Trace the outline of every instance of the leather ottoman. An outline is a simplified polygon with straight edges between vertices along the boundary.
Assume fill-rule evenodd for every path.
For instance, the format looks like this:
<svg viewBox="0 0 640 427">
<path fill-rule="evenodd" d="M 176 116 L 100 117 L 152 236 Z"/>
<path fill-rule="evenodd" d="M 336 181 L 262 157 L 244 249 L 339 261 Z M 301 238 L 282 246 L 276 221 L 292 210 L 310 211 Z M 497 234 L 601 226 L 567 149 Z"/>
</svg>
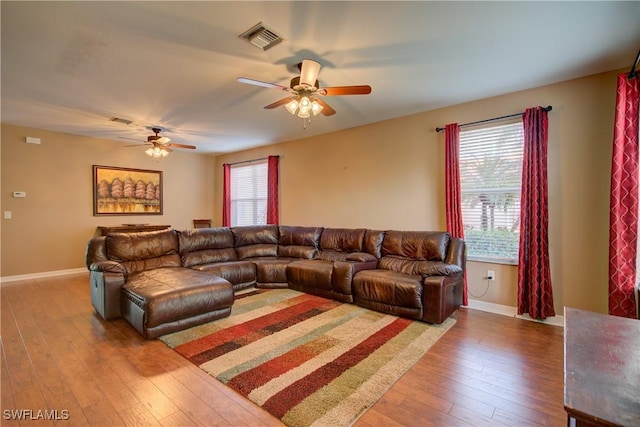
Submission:
<svg viewBox="0 0 640 427">
<path fill-rule="evenodd" d="M 142 271 L 130 274 L 126 283 L 122 288 L 121 303 L 122 316 L 142 335 L 149 339 L 221 318 L 230 315 L 234 297 L 233 287 L 230 282 L 222 278 L 203 272 L 181 267 L 167 267 Z"/>
</svg>

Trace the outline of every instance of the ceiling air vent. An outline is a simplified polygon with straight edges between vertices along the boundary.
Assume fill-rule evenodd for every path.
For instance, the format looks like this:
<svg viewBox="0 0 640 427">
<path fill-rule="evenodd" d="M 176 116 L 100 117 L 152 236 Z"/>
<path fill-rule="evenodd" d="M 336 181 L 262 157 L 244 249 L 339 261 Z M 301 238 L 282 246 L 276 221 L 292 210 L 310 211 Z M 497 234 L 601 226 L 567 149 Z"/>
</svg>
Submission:
<svg viewBox="0 0 640 427">
<path fill-rule="evenodd" d="M 283 41 L 284 39 L 273 31 L 274 30 L 269 29 L 260 22 L 240 35 L 239 37 L 246 40 L 255 46 L 263 50 L 267 50 L 272 47 Z"/>
<path fill-rule="evenodd" d="M 130 120 L 116 117 L 113 117 L 109 119 L 110 121 L 127 125 L 129 125 L 134 121 Z"/>
</svg>

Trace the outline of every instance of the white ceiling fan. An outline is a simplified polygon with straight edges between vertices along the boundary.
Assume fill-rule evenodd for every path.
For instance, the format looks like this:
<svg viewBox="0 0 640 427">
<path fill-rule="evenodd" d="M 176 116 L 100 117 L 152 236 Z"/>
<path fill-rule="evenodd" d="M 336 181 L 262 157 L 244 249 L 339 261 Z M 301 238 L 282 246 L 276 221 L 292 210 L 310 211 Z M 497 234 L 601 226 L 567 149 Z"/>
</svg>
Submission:
<svg viewBox="0 0 640 427">
<path fill-rule="evenodd" d="M 273 83 L 264 82 L 244 77 L 237 78 L 239 82 L 288 92 L 290 96 L 286 97 L 264 107 L 266 109 L 273 109 L 283 105 L 292 114 L 305 119 L 309 118 L 311 114 L 316 115 L 321 113 L 326 116 L 334 115 L 337 112 L 320 97 L 327 96 L 358 95 L 370 94 L 372 89 L 370 85 L 358 85 L 321 88 L 317 79 L 321 66 L 318 62 L 309 59 L 305 59 L 297 66 L 300 70 L 300 76 L 292 78 L 289 87 Z"/>
<path fill-rule="evenodd" d="M 169 137 L 161 136 L 159 134 L 162 129 L 155 127 L 151 128 L 155 135 L 149 135 L 146 142 L 144 141 L 139 141 L 145 143 L 142 145 L 153 145 L 144 152 L 149 156 L 155 158 L 166 157 L 171 151 L 171 147 L 177 148 L 196 149 L 196 146 L 184 144 L 173 143 Z M 134 140 L 136 139 L 125 137 L 119 137 L 123 139 L 130 139 Z M 133 145 L 138 146 L 139 144 Z"/>
</svg>

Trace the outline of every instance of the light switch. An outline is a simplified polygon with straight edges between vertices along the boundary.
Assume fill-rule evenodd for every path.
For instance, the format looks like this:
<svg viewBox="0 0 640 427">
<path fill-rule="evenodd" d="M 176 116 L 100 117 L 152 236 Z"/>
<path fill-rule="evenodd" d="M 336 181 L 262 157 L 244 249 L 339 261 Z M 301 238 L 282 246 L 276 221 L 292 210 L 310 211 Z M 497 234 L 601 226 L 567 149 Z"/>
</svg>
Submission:
<svg viewBox="0 0 640 427">
<path fill-rule="evenodd" d="M 12 217 L 12 212 L 10 211 L 4 211 L 4 219 L 11 219 Z"/>
</svg>

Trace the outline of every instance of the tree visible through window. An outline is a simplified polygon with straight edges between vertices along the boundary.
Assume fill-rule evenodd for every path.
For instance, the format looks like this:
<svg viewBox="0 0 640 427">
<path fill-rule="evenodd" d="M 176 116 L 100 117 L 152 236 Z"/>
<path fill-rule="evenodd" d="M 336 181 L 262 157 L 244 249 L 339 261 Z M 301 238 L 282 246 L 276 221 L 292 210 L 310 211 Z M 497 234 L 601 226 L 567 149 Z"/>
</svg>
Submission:
<svg viewBox="0 0 640 427">
<path fill-rule="evenodd" d="M 267 161 L 256 162 L 256 163 L 236 165 L 231 167 L 230 185 L 231 199 L 231 226 L 257 225 L 266 225 L 267 213 Z"/>
<path fill-rule="evenodd" d="M 520 225 L 520 203 L 523 148 L 523 126 L 520 122 L 516 123 L 460 132 L 460 169 L 463 224 L 469 259 L 502 263 L 517 263 Z"/>
</svg>

